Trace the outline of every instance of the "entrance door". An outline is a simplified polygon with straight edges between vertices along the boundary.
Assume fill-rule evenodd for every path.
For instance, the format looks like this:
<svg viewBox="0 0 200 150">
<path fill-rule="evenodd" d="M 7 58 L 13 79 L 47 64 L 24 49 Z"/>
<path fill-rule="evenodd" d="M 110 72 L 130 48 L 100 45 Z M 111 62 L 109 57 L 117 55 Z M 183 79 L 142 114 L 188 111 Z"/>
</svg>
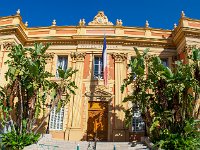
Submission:
<svg viewBox="0 0 200 150">
<path fill-rule="evenodd" d="M 95 136 L 99 141 L 107 141 L 108 131 L 108 103 L 106 102 L 95 102 L 93 101 L 88 103 L 88 115 L 87 132 L 87 137 L 89 141 L 93 141 L 95 140 Z"/>
</svg>

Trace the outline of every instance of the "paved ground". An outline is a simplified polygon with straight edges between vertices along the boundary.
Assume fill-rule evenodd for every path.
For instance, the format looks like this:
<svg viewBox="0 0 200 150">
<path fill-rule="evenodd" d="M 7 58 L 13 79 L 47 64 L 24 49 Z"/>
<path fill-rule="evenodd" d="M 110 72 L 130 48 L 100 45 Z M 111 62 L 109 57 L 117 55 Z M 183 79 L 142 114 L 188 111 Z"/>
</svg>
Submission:
<svg viewBox="0 0 200 150">
<path fill-rule="evenodd" d="M 77 146 L 79 145 L 79 150 L 94 150 L 94 142 L 80 141 L 69 141 L 59 140 L 55 140 L 50 137 L 47 136 L 47 137 L 42 138 L 38 143 L 27 147 L 23 150 L 77 150 Z M 115 146 L 115 150 L 144 150 L 144 149 L 148 150 L 146 146 L 145 146 L 141 143 L 137 143 L 121 142 L 97 142 L 96 146 L 96 150 L 114 150 L 114 148 Z"/>
</svg>

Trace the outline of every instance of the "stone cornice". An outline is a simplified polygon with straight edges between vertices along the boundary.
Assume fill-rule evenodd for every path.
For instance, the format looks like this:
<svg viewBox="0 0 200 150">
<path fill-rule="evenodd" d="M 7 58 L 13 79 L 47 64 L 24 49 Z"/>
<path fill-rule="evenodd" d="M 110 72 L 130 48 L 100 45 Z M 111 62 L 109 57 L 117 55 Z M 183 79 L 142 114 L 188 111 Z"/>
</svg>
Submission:
<svg viewBox="0 0 200 150">
<path fill-rule="evenodd" d="M 19 40 L 24 46 L 25 41 L 27 40 L 27 36 L 24 31 L 21 27 L 22 26 L 17 26 L 17 27 L 13 25 L 9 26 L 7 26 L 2 28 L 1 30 L 0 28 L 0 34 L 3 35 L 10 35 L 14 34 Z"/>
<path fill-rule="evenodd" d="M 104 25 L 98 24 L 94 26 L 58 26 L 36 27 L 38 28 L 30 27 L 32 28 L 26 27 L 22 21 L 21 16 L 17 15 L 16 16 L 0 17 L 0 19 L 3 22 L 11 18 L 11 23 L 8 22 L 6 25 L 4 22 L 2 26 L 0 23 L 0 33 L 4 35 L 14 34 L 19 40 L 22 44 L 27 46 L 32 45 L 36 42 L 51 43 L 54 45 L 70 45 L 68 44 L 76 45 L 80 43 L 84 42 L 88 43 L 89 39 L 93 43 L 97 43 L 102 44 L 103 34 L 104 29 L 107 33 L 107 43 L 112 45 L 113 44 L 118 44 L 124 46 L 129 46 L 152 47 L 156 47 L 173 48 L 177 47 L 177 43 L 181 41 L 184 37 L 185 30 L 187 29 L 187 36 L 199 37 L 199 30 L 195 28 L 196 29 L 190 28 L 183 28 L 180 24 L 174 31 L 170 30 L 151 28 L 139 27 L 135 27 L 119 26 L 121 27 L 110 25 Z M 181 18 L 181 22 L 190 20 L 197 21 L 193 19 L 187 18 Z M 195 32 L 197 33 L 190 33 Z"/>
<path fill-rule="evenodd" d="M 107 39 L 107 44 L 117 44 L 126 45 L 139 46 L 158 47 L 169 47 L 167 48 L 175 47 L 172 42 L 172 40 L 166 39 L 145 38 L 134 37 L 120 36 L 108 36 Z M 102 44 L 103 40 L 102 41 L 102 36 L 94 36 L 90 35 L 92 36 L 84 36 L 76 37 L 78 36 L 56 37 L 51 37 L 47 38 L 47 37 L 36 38 L 32 38 L 26 41 L 25 44 L 26 45 L 30 45 L 34 44 L 35 41 L 39 42 L 55 44 L 62 45 L 70 44 L 74 45 L 78 44 L 89 43 Z"/>
<path fill-rule="evenodd" d="M 192 21 L 199 22 L 200 22 L 200 20 L 198 19 L 191 18 L 187 17 L 185 17 L 184 20 Z"/>
<path fill-rule="evenodd" d="M 109 39 L 107 39 L 107 45 L 114 45 L 131 46 L 149 47 L 156 47 L 171 48 L 175 48 L 175 46 L 172 42 L 165 40 L 157 40 L 159 41 L 148 39 L 136 39 L 132 40 L 126 39 L 116 40 L 115 38 L 111 39 L 113 38 Z M 51 43 L 51 45 L 77 45 L 78 47 L 78 44 L 103 44 L 103 42 L 102 38 L 97 39 L 93 39 L 91 38 L 90 40 L 86 39 L 69 39 L 61 40 L 54 39 L 52 40 L 46 39 L 28 40 L 25 44 L 25 46 L 32 46 L 37 40 L 37 42 L 41 42 L 45 44 L 47 43 Z"/>
<path fill-rule="evenodd" d="M 198 38 L 200 38 L 200 29 L 194 28 L 184 27 L 180 27 L 175 30 L 177 31 L 174 31 L 173 36 L 173 40 L 175 44 L 176 45 L 178 46 L 181 42 L 183 40 L 187 37 Z"/>
</svg>

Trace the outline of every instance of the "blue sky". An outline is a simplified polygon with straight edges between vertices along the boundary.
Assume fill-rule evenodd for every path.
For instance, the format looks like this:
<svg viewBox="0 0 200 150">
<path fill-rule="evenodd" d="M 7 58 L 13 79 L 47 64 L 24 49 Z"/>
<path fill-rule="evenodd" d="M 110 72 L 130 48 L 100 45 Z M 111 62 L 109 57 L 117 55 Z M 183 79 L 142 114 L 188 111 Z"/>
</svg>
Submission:
<svg viewBox="0 0 200 150">
<path fill-rule="evenodd" d="M 0 0 L 0 16 L 6 16 L 15 14 L 17 9 L 20 8 L 22 17 L 24 22 L 27 21 L 29 22 L 29 26 L 47 26 L 51 25 L 53 19 L 56 19 L 58 25 L 77 25 L 80 18 L 85 18 L 87 23 L 93 20 L 93 18 L 99 10 L 103 10 L 108 17 L 111 22 L 115 23 L 116 19 L 122 19 L 124 26 L 139 26 L 143 27 L 147 19 L 149 21 L 150 27 L 157 28 L 172 29 L 174 23 L 178 23 L 180 16 L 181 11 L 184 10 L 187 17 L 193 18 L 200 19 L 200 0 L 55 0 L 57 1 L 49 0 Z"/>
</svg>

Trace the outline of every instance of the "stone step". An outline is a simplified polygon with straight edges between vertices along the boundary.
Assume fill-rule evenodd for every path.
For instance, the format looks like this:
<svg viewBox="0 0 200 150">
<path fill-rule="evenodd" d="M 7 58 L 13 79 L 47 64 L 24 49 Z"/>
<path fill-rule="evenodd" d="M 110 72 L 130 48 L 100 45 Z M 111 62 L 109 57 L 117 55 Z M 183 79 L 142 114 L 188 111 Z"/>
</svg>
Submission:
<svg viewBox="0 0 200 150">
<path fill-rule="evenodd" d="M 94 142 L 80 141 L 70 141 L 58 140 L 52 139 L 51 135 L 46 135 L 42 137 L 37 144 L 34 144 L 30 146 L 25 148 L 25 150 L 63 150 L 75 150 L 77 149 L 77 145 L 79 145 L 79 149 L 82 150 L 93 150 L 94 144 L 95 144 Z M 116 150 L 142 150 L 146 149 L 148 150 L 146 146 L 145 147 L 142 143 L 122 142 L 97 142 L 96 145 L 96 150 L 113 150 L 115 145 Z"/>
</svg>

